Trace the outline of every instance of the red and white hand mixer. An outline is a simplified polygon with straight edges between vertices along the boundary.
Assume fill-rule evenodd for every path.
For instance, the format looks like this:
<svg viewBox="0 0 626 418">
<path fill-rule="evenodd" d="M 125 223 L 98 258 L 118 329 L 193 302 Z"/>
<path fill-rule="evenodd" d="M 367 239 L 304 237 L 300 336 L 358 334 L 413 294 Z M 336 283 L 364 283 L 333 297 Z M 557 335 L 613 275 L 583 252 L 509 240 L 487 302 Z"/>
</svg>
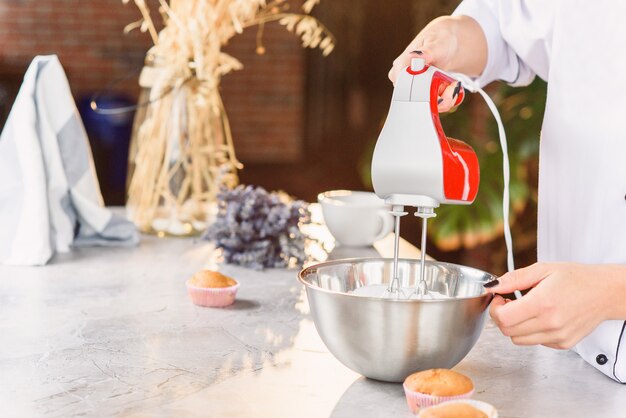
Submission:
<svg viewBox="0 0 626 418">
<path fill-rule="evenodd" d="M 426 295 L 425 267 L 427 219 L 436 216 L 433 210 L 441 204 L 472 204 L 478 191 L 480 173 L 478 159 L 473 149 L 464 142 L 446 136 L 439 120 L 438 99 L 447 87 L 460 81 L 467 90 L 480 93 L 487 102 L 498 123 L 500 137 L 504 159 L 504 181 L 505 185 L 503 206 L 509 270 L 513 270 L 512 247 L 508 221 L 509 201 L 508 193 L 509 169 L 505 134 L 497 109 L 487 94 L 470 79 L 460 74 L 451 75 L 433 66 L 426 65 L 423 59 L 413 58 L 410 66 L 400 72 L 397 78 L 388 115 L 375 147 L 372 164 L 372 181 L 376 194 L 392 207 L 392 214 L 395 218 L 394 270 L 388 292 L 398 295 L 400 291 L 397 268 L 400 224 L 400 217 L 405 215 L 404 206 L 416 207 L 415 216 L 422 218 L 421 257 L 420 279 L 414 291 L 420 296 Z M 455 105 L 463 101 L 464 91 L 460 89 Z"/>
</svg>

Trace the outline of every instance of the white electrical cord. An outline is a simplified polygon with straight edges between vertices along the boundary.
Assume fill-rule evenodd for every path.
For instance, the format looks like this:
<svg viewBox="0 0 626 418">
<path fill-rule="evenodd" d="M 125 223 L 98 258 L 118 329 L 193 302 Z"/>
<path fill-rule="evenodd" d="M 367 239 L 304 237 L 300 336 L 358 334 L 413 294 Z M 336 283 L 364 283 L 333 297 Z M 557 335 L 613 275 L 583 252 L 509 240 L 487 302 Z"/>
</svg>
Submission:
<svg viewBox="0 0 626 418">
<path fill-rule="evenodd" d="M 507 250 L 507 268 L 509 272 L 514 270 L 513 246 L 509 220 L 510 206 L 510 193 L 509 189 L 510 177 L 510 168 L 506 135 L 502 121 L 496 106 L 488 94 L 473 80 L 463 74 L 456 73 L 448 75 L 459 80 L 465 89 L 471 92 L 478 93 L 482 96 L 494 117 L 497 123 L 500 143 L 503 155 L 503 184 L 504 182 L 502 207 L 503 209 L 504 233 L 505 242 Z M 518 300 L 522 297 L 521 292 L 517 289 L 514 293 Z"/>
</svg>

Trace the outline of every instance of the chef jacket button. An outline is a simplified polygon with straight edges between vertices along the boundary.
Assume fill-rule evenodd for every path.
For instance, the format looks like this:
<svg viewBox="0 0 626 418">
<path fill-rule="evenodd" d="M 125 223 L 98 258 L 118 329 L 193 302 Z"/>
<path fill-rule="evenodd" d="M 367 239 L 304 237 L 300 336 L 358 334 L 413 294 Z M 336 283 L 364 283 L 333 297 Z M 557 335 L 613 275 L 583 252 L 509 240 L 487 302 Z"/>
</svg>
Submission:
<svg viewBox="0 0 626 418">
<path fill-rule="evenodd" d="M 604 354 L 600 354 L 596 357 L 596 361 L 599 365 L 603 365 L 607 363 L 608 362 L 608 358 Z"/>
</svg>

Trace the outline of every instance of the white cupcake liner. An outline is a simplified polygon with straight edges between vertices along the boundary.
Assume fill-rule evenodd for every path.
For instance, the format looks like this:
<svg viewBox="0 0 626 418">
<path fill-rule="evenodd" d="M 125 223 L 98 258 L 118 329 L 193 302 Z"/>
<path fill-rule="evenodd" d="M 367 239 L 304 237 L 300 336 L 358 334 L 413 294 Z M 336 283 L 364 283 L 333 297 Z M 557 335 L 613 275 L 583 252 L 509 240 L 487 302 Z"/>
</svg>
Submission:
<svg viewBox="0 0 626 418">
<path fill-rule="evenodd" d="M 455 403 L 464 403 L 470 405 L 486 414 L 488 418 L 498 418 L 498 413 L 495 407 L 489 403 L 477 400 L 469 399 L 458 399 L 444 402 L 430 407 L 421 409 L 417 415 L 418 418 L 428 409 L 433 409 L 447 405 Z"/>
<path fill-rule="evenodd" d="M 191 284 L 189 280 L 186 283 L 188 293 L 193 303 L 200 306 L 209 307 L 224 307 L 233 304 L 235 300 L 237 291 L 239 284 L 238 282 L 232 286 L 221 288 L 208 288 L 196 287 Z"/>
<path fill-rule="evenodd" d="M 420 409 L 440 404 L 441 403 L 449 401 L 465 399 L 470 398 L 474 392 L 473 388 L 470 392 L 463 394 L 451 396 L 439 396 L 422 393 L 411 390 L 405 385 L 403 385 L 406 397 L 408 407 L 410 408 L 413 413 L 417 413 Z"/>
</svg>

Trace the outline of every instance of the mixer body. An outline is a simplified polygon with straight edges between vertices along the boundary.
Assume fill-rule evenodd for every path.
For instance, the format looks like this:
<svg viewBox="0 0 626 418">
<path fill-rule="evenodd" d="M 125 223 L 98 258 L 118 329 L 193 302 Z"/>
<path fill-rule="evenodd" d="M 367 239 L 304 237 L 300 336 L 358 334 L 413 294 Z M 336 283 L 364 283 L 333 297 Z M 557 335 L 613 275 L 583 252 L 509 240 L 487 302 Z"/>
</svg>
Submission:
<svg viewBox="0 0 626 418">
<path fill-rule="evenodd" d="M 443 203 L 450 204 L 469 204 L 473 202 L 478 191 L 479 179 L 479 167 L 476 155 L 472 148 L 463 142 L 446 136 L 440 123 L 437 100 L 445 88 L 456 81 L 436 68 L 425 65 L 422 59 L 414 59 L 411 66 L 400 72 L 397 79 L 388 116 L 377 142 L 372 160 L 372 182 L 377 195 L 391 205 L 434 208 Z M 455 104 L 459 104 L 463 98 L 462 89 Z"/>
</svg>

